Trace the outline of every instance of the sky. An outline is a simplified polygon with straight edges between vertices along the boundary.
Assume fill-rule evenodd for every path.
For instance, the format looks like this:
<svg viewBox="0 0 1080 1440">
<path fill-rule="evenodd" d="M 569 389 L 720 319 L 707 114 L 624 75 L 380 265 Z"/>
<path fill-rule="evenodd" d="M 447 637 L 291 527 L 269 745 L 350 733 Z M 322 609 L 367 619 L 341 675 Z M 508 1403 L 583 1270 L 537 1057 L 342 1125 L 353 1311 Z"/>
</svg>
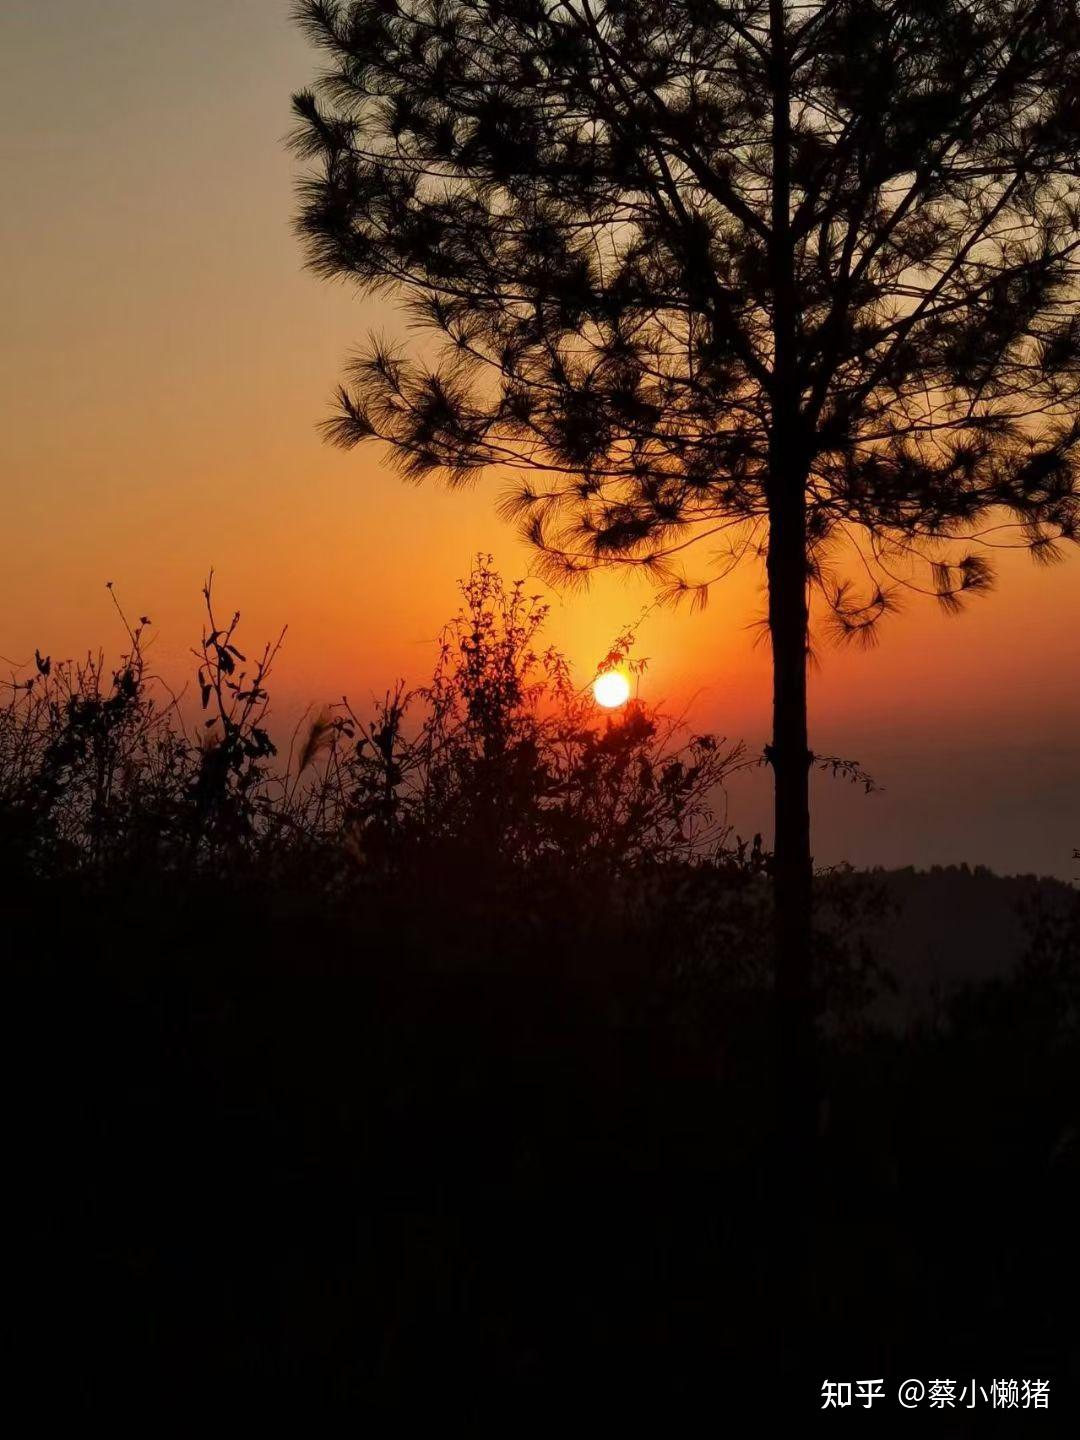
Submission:
<svg viewBox="0 0 1080 1440">
<path fill-rule="evenodd" d="M 477 551 L 490 552 L 507 578 L 529 575 L 531 555 L 495 514 L 497 477 L 466 492 L 404 485 L 377 449 L 341 454 L 318 436 L 343 360 L 372 331 L 396 332 L 393 309 L 306 274 L 292 229 L 296 164 L 285 148 L 291 93 L 312 79 L 320 62 L 289 20 L 289 0 L 6 0 L 0 12 L 0 285 L 0 459 L 5 563 L 0 571 L 0 656 L 21 664 L 38 648 L 60 658 L 123 645 L 106 581 L 132 614 L 151 615 L 154 666 L 175 685 L 187 677 L 201 621 L 201 585 L 211 566 L 223 609 L 239 608 L 249 646 L 290 626 L 273 687 L 279 726 L 288 729 L 305 707 L 348 696 L 362 704 L 400 677 L 417 684 L 430 673 L 438 629 L 456 607 L 456 584 Z M 985 864 L 1006 873 L 1077 874 L 1080 824 L 1080 550 L 1049 571 L 1006 554 L 997 590 L 955 618 L 917 597 L 885 624 L 877 649 L 837 649 L 822 640 L 811 680 L 811 742 L 817 752 L 857 760 L 882 787 L 873 796 L 821 774 L 815 780 L 815 855 L 824 865 Z M 760 575 L 748 567 L 716 590 L 705 613 L 653 612 L 640 629 L 638 653 L 651 661 L 641 693 L 699 730 L 713 730 L 761 749 L 769 726 L 769 656 L 753 637 L 764 607 Z M 615 633 L 650 602 L 643 582 L 607 579 L 585 595 L 551 595 L 550 633 L 587 679 Z M 760 772 L 732 784 L 727 817 L 742 835 L 768 829 L 767 783 Z"/>
</svg>

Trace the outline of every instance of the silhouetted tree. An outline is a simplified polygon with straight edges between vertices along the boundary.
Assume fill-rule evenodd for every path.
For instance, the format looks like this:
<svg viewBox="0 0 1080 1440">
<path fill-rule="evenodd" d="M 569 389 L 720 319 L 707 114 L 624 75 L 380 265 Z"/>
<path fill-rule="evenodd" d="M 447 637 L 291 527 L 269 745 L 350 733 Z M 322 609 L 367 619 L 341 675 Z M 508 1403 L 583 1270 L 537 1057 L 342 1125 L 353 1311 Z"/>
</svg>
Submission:
<svg viewBox="0 0 1080 1440">
<path fill-rule="evenodd" d="M 708 586 L 746 554 L 765 559 L 774 672 L 775 880 L 782 1049 L 802 1090 L 809 1056 L 810 850 L 806 668 L 811 598 L 841 635 L 866 637 L 905 584 L 930 591 L 948 610 L 992 582 L 984 552 L 958 543 L 1023 544 L 1044 561 L 1077 532 L 1076 454 L 1080 444 L 1079 20 L 1071 0 L 821 0 L 304 0 L 297 13 L 331 64 L 314 88 L 296 96 L 298 153 L 314 164 L 303 184 L 300 226 L 316 271 L 403 296 L 408 316 L 435 336 L 436 352 L 415 363 L 380 341 L 353 362 L 327 433 L 345 447 L 373 437 L 389 442 L 410 479 L 441 471 L 458 484 L 490 466 L 518 477 L 505 502 L 555 574 L 579 579 L 598 566 L 642 565 L 673 595 L 705 600 Z M 695 541 L 710 553 L 709 569 L 689 576 L 681 563 Z"/>
</svg>

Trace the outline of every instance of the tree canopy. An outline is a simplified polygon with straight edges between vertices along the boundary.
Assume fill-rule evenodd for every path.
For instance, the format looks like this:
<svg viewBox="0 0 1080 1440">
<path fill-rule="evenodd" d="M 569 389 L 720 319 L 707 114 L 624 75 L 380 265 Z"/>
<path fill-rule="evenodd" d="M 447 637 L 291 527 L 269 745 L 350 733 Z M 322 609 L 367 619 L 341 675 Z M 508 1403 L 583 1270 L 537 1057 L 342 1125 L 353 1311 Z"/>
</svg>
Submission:
<svg viewBox="0 0 1080 1440">
<path fill-rule="evenodd" d="M 309 161 L 300 221 L 314 268 L 366 288 L 399 287 L 414 321 L 439 341 L 418 358 L 379 340 L 352 360 L 328 433 L 346 447 L 374 436 L 389 442 L 408 477 L 441 470 L 458 483 L 491 466 L 515 478 L 503 501 L 556 574 L 579 578 L 598 565 L 644 565 L 671 594 L 697 597 L 743 555 L 761 551 L 770 508 L 770 441 L 782 426 L 805 492 L 808 569 L 841 634 L 865 634 L 904 584 L 928 589 L 949 606 L 991 582 L 988 548 L 1020 543 L 1045 560 L 1078 531 L 1080 184 L 1080 22 L 1075 4 L 1052 0 L 830 0 L 808 5 L 743 0 L 304 0 L 298 14 L 331 63 L 315 87 L 296 96 L 297 148 Z M 686 564 L 686 550 L 701 541 L 702 564 Z"/>
</svg>

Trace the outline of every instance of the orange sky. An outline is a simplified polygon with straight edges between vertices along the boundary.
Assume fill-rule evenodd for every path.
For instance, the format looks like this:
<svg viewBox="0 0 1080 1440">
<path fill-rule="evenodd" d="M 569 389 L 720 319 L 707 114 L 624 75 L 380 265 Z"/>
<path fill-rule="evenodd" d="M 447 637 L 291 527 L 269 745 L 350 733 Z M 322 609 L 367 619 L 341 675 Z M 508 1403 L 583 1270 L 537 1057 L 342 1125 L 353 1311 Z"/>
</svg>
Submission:
<svg viewBox="0 0 1080 1440">
<path fill-rule="evenodd" d="M 398 675 L 419 681 L 430 667 L 436 630 L 455 605 L 455 582 L 477 549 L 492 550 L 507 575 L 526 573 L 530 559 L 492 512 L 496 483 L 466 494 L 404 487 L 374 450 L 346 456 L 322 445 L 315 430 L 349 346 L 393 318 L 304 273 L 291 229 L 293 164 L 284 147 L 290 92 L 309 79 L 315 61 L 287 20 L 289 0 L 186 0 L 173 6 L 122 0 L 7 0 L 0 14 L 0 163 L 5 201 L 0 227 L 3 333 L 0 414 L 5 562 L 0 579 L 0 654 L 24 661 L 36 645 L 59 656 L 121 641 L 103 584 L 111 579 L 130 610 L 153 616 L 157 666 L 173 680 L 187 671 L 187 645 L 199 629 L 199 584 L 212 563 L 223 605 L 240 605 L 249 645 L 290 623 L 276 688 L 283 720 L 310 701 L 378 691 Z M 812 743 L 867 765 L 886 791 L 869 799 L 830 780 L 819 783 L 816 849 L 820 859 L 889 864 L 961 861 L 1072 876 L 1080 824 L 1080 553 L 1050 572 L 1010 555 L 997 592 L 955 620 L 914 599 L 872 652 L 824 648 L 812 685 Z M 717 591 L 705 615 L 659 614 L 642 631 L 640 652 L 653 658 L 647 693 L 688 711 L 692 721 L 761 744 L 769 717 L 767 659 L 746 629 L 760 611 L 759 578 L 749 569 Z M 644 587 L 607 581 L 588 596 L 554 597 L 552 636 L 588 671 L 615 631 L 649 599 Z M 760 779 L 731 793 L 731 819 L 747 833 L 767 823 Z"/>
</svg>

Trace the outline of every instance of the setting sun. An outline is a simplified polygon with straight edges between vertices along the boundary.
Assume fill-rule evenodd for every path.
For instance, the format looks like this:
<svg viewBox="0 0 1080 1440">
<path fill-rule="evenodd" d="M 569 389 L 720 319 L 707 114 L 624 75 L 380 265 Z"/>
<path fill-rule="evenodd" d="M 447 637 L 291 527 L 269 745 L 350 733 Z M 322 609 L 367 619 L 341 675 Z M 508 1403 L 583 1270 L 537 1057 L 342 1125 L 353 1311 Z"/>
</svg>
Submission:
<svg viewBox="0 0 1080 1440">
<path fill-rule="evenodd" d="M 624 704 L 630 697 L 630 683 L 625 674 L 615 669 L 598 675 L 593 684 L 594 699 L 605 708 L 616 708 Z"/>
</svg>

